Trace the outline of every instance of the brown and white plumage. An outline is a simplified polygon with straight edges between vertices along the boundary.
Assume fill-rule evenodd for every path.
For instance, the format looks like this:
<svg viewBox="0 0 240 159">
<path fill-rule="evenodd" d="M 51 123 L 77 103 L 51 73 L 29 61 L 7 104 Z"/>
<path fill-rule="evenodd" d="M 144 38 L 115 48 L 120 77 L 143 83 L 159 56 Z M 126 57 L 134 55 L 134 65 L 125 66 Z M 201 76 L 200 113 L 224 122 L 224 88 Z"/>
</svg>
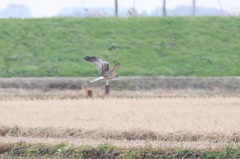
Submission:
<svg viewBox="0 0 240 159">
<path fill-rule="evenodd" d="M 94 56 L 86 56 L 84 59 L 89 62 L 90 62 L 96 66 L 99 72 L 100 76 L 100 77 L 95 79 L 89 82 L 93 82 L 101 80 L 108 80 L 113 78 L 117 78 L 118 76 L 116 72 L 117 69 L 120 68 L 120 64 L 119 63 L 115 64 L 115 66 L 111 69 L 109 69 L 109 63 L 101 59 Z"/>
</svg>

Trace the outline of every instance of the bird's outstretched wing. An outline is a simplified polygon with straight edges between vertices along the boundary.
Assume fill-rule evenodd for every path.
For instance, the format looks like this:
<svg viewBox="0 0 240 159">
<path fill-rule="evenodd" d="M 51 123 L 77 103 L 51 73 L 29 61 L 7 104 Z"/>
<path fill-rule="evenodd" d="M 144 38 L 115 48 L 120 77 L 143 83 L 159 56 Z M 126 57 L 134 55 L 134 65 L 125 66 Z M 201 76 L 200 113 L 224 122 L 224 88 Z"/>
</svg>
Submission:
<svg viewBox="0 0 240 159">
<path fill-rule="evenodd" d="M 115 64 L 111 70 L 115 70 L 114 71 L 120 68 L 120 63 L 116 63 L 118 64 Z"/>
<path fill-rule="evenodd" d="M 104 76 L 107 71 L 109 71 L 109 66 L 108 62 L 105 61 L 94 56 L 86 56 L 84 59 L 89 62 L 93 63 L 97 68 L 99 72 L 100 76 Z"/>
<path fill-rule="evenodd" d="M 106 75 L 110 75 L 113 74 L 116 70 L 120 68 L 120 64 L 118 63 L 116 64 L 107 72 L 106 71 Z"/>
</svg>

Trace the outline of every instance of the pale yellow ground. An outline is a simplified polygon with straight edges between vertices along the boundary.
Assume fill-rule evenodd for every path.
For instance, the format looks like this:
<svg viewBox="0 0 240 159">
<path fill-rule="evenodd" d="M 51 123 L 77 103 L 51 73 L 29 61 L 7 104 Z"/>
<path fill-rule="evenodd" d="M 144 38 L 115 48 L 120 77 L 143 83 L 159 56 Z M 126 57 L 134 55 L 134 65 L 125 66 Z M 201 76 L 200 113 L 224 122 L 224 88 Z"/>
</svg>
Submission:
<svg viewBox="0 0 240 159">
<path fill-rule="evenodd" d="M 22 100 L 24 99 L 9 101 L 0 101 L 0 126 L 7 126 L 12 127 L 17 126 L 25 128 L 48 127 L 54 127 L 63 129 L 74 128 L 84 130 L 93 130 L 101 132 L 115 131 L 150 130 L 162 134 L 185 132 L 189 132 L 189 135 L 196 134 L 218 133 L 222 134 L 231 135 L 235 133 L 239 135 L 240 129 L 240 98 L 236 97 L 195 98 L 189 97 L 187 98 L 142 98 L 128 99 L 124 98 L 88 99 L 81 99 L 75 100 L 66 99 L 62 100 L 58 99 L 52 100 Z M 178 141 L 164 141 L 158 140 L 154 141 L 148 140 L 115 140 L 99 138 L 75 138 L 71 137 L 63 138 L 50 138 L 15 136 L 0 136 L 0 142 L 8 143 L 13 142 L 24 141 L 32 143 L 49 143 L 53 144 L 63 142 L 67 142 L 79 145 L 89 145 L 96 146 L 101 144 L 108 143 L 120 147 L 139 147 L 149 145 L 156 147 L 165 147 L 170 148 L 175 147 L 205 149 L 218 149 L 230 145 L 239 146 L 238 142 L 229 143 L 224 139 L 217 142 L 210 142 L 207 140 L 200 140 L 196 142 Z"/>
<path fill-rule="evenodd" d="M 234 97 L 229 98 L 217 97 L 215 98 L 154 98 L 142 99 L 144 98 L 134 99 L 111 99 L 94 99 L 64 100 L 32 100 L 0 101 L 0 125 L 11 126 L 34 127 L 51 127 L 74 128 L 80 128 L 86 130 L 99 129 L 104 130 L 119 131 L 139 129 L 150 130 L 162 133 L 166 133 L 182 131 L 187 131 L 201 133 L 210 133 L 215 132 L 228 134 L 229 133 L 240 132 L 240 98 Z"/>
</svg>

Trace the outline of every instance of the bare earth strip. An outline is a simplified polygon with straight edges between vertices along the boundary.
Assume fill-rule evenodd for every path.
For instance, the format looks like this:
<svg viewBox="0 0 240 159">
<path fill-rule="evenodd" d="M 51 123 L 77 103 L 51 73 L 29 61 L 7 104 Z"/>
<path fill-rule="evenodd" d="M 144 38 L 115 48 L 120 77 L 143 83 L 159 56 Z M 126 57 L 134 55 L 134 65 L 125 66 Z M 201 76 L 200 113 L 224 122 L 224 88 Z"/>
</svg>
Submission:
<svg viewBox="0 0 240 159">
<path fill-rule="evenodd" d="M 154 146 L 177 147 L 194 147 L 199 144 L 199 148 L 207 147 L 216 148 L 231 144 L 238 145 L 240 138 L 240 98 L 236 97 L 230 97 L 226 98 L 222 97 L 206 98 L 189 98 L 138 98 L 128 99 L 124 98 L 90 99 L 77 99 L 72 100 L 68 99 L 62 100 L 58 99 L 50 100 L 23 100 L 21 99 L 12 101 L 4 100 L 0 101 L 0 125 L 10 127 L 19 127 L 25 129 L 51 127 L 58 129 L 80 129 L 86 132 L 85 137 L 88 137 L 89 132 L 96 132 L 96 139 L 92 133 L 90 138 L 83 138 L 79 137 L 75 138 L 68 137 L 64 138 L 49 138 L 36 136 L 32 138 L 26 135 L 17 137 L 10 134 L 4 135 L 0 138 L 0 142 L 9 142 L 22 140 L 30 142 L 54 142 L 67 141 L 71 143 L 85 143 L 93 146 L 104 143 L 111 143 L 114 145 L 124 147 L 131 147 L 149 144 Z M 136 139 L 131 141 L 124 139 L 120 140 L 101 138 L 99 134 L 107 137 L 109 132 L 121 132 L 128 132 L 128 134 L 137 134 L 132 132 L 142 132 L 152 132 L 149 134 L 157 137 L 150 140 L 140 140 Z M 207 138 L 207 139 L 190 142 L 184 139 L 187 133 L 190 138 L 196 134 L 200 134 Z M 167 140 L 163 141 L 161 137 L 165 134 L 169 136 L 176 134 L 176 136 L 181 138 L 181 132 L 183 139 L 176 142 Z M 223 136 L 217 137 L 216 143 L 213 143 L 209 134 L 219 134 Z M 232 138 L 233 143 L 227 142 L 226 137 Z M 209 135 L 209 141 L 207 137 Z M 57 132 L 52 132 L 56 134 Z"/>
<path fill-rule="evenodd" d="M 179 89 L 175 90 L 167 89 L 169 90 L 164 89 L 142 90 L 133 90 L 135 91 L 127 90 L 117 91 L 113 89 L 110 90 L 110 94 L 107 96 L 105 96 L 104 86 L 102 89 L 96 88 L 92 89 L 88 89 L 70 90 L 68 89 L 64 90 L 50 89 L 52 90 L 30 89 L 24 89 L 18 88 L 20 89 L 12 88 L 0 88 L 0 100 L 17 100 L 21 99 L 28 100 L 39 99 L 43 100 L 62 99 L 83 99 L 87 97 L 87 90 L 91 90 L 93 95 L 93 98 L 179 98 L 177 97 L 186 98 L 195 98 L 202 97 L 200 98 L 219 97 L 240 97 L 240 92 L 223 90 L 218 89 L 220 90 L 213 89 L 215 90 L 192 89 Z"/>
</svg>

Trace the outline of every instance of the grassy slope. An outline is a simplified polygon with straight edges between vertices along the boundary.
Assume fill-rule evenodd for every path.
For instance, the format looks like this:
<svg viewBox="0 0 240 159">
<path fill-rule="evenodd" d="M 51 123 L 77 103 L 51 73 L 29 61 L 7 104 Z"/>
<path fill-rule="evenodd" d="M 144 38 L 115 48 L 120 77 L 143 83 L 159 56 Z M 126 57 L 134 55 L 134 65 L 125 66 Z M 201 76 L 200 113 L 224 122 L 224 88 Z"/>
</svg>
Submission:
<svg viewBox="0 0 240 159">
<path fill-rule="evenodd" d="M 94 55 L 105 59 L 112 63 L 118 62 L 123 65 L 119 73 L 125 76 L 143 75 L 190 76 L 236 76 L 240 75 L 240 19 L 236 17 L 178 17 L 172 18 L 130 18 L 126 19 L 104 18 L 91 18 L 87 19 L 69 18 L 35 19 L 0 19 L 0 77 L 37 76 L 98 76 L 95 67 L 84 61 L 83 57 L 87 55 Z"/>
</svg>

